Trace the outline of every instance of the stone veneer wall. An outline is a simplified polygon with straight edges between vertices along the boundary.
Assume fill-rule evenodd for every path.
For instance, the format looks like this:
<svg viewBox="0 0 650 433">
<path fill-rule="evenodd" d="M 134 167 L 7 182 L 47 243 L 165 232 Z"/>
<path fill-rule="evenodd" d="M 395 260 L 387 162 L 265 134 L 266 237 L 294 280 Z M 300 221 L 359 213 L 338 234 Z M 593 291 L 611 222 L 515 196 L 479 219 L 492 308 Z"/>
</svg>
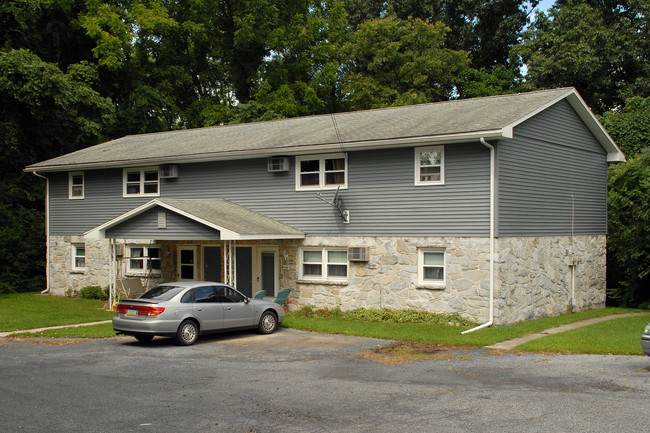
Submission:
<svg viewBox="0 0 650 433">
<path fill-rule="evenodd" d="M 369 246 L 370 262 L 349 262 L 347 283 L 328 283 L 306 280 L 297 280 L 292 297 L 292 310 L 309 304 L 321 308 L 340 308 L 344 310 L 359 308 L 381 308 L 404 309 L 410 308 L 435 312 L 460 313 L 474 320 L 481 320 L 488 315 L 489 275 L 489 238 L 449 237 L 309 237 L 302 242 L 302 247 L 321 246 Z M 444 248 L 446 253 L 446 285 L 441 288 L 428 288 L 418 284 L 418 248 Z"/>
<path fill-rule="evenodd" d="M 68 290 L 75 291 L 87 286 L 94 285 L 105 287 L 109 284 L 110 265 L 109 260 L 110 243 L 108 239 L 94 240 L 89 240 L 81 236 L 60 236 L 50 235 L 50 292 L 55 295 L 64 296 Z M 72 270 L 72 244 L 85 244 L 85 270 Z M 128 244 L 139 244 L 146 245 L 151 243 L 147 240 L 128 240 Z M 126 277 L 125 269 L 126 265 L 124 262 L 122 275 Z M 156 279 L 154 283 L 162 280 Z"/>
<path fill-rule="evenodd" d="M 574 268 L 574 284 L 575 302 L 574 311 L 579 311 L 604 307 L 606 298 L 606 235 L 592 235 L 588 236 L 536 237 L 515 237 L 501 238 L 497 240 L 497 255 L 495 287 L 495 322 L 498 326 L 546 316 L 552 316 L 572 311 L 571 292 L 571 264 Z"/>
</svg>

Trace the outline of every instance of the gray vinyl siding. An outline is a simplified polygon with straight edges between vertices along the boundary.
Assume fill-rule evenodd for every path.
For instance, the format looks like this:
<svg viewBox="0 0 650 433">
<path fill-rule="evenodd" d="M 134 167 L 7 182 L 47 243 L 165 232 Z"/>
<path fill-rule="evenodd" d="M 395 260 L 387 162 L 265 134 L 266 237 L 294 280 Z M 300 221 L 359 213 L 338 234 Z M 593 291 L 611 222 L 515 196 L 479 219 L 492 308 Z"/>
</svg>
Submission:
<svg viewBox="0 0 650 433">
<path fill-rule="evenodd" d="M 515 128 L 514 140 L 502 140 L 497 144 L 498 169 L 498 236 L 568 235 L 574 234 L 605 234 L 607 222 L 607 170 L 606 153 L 580 120 L 567 101 L 562 101 Z"/>
<path fill-rule="evenodd" d="M 190 240 L 216 240 L 220 239 L 220 232 L 188 218 L 175 213 L 158 208 L 153 208 L 122 223 L 106 231 L 106 236 L 112 238 L 119 238 L 123 239 L 132 238 L 140 238 L 160 240 L 177 240 L 181 239 Z M 158 215 L 159 211 L 166 212 L 166 228 L 158 228 Z"/>
<path fill-rule="evenodd" d="M 266 168 L 267 158 L 179 165 L 179 179 L 160 181 L 161 197 L 176 198 L 224 198 L 305 232 L 309 236 L 329 235 L 422 236 L 487 236 L 489 232 L 489 153 L 480 143 L 465 143 L 445 146 L 445 185 L 414 186 L 414 147 L 376 151 L 352 152 L 348 154 L 348 188 L 339 192 L 344 208 L 351 211 L 351 224 L 343 224 L 337 210 L 318 198 L 317 191 L 295 191 L 295 159 L 291 158 L 291 171 L 284 173 L 269 173 Z M 51 174 L 51 234 L 79 234 L 98 226 L 152 199 L 152 197 L 122 198 L 122 169 L 85 171 L 85 198 L 81 200 L 68 200 L 67 173 Z M 321 191 L 323 198 L 331 200 L 335 194 L 333 190 Z"/>
</svg>

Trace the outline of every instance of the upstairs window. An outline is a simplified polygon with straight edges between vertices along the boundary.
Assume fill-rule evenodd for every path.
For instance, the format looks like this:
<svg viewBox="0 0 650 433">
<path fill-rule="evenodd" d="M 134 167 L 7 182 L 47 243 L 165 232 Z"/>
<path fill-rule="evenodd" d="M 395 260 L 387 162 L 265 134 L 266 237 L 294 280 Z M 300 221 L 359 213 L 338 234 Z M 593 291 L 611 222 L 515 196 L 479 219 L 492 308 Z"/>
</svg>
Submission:
<svg viewBox="0 0 650 433">
<path fill-rule="evenodd" d="M 296 190 L 302 190 L 327 189 L 347 188 L 347 154 L 330 154 L 328 155 L 306 156 L 296 157 Z"/>
<path fill-rule="evenodd" d="M 127 273 L 133 275 L 148 275 L 150 272 L 155 275 L 160 275 L 161 271 L 161 255 L 159 246 L 144 246 L 137 245 L 128 247 Z"/>
<path fill-rule="evenodd" d="M 84 199 L 84 172 L 70 172 L 69 175 L 69 199 Z"/>
<path fill-rule="evenodd" d="M 159 196 L 159 172 L 158 167 L 149 167 L 147 168 L 124 169 L 123 180 L 123 196 L 127 197 L 136 196 Z"/>
<path fill-rule="evenodd" d="M 415 150 L 415 184 L 418 185 L 444 184 L 444 146 L 431 146 L 433 147 L 417 148 Z"/>
</svg>

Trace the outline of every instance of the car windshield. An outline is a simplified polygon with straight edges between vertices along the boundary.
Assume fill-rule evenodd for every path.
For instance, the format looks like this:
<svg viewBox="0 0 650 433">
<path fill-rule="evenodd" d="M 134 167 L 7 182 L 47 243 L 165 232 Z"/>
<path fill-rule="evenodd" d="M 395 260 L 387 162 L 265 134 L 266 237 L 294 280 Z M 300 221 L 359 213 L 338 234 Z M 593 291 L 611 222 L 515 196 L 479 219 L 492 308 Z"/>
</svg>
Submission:
<svg viewBox="0 0 650 433">
<path fill-rule="evenodd" d="M 147 299 L 152 299 L 160 301 L 167 301 L 171 299 L 182 290 L 185 289 L 182 287 L 166 285 L 161 285 L 148 290 L 140 296 L 140 298 Z"/>
</svg>

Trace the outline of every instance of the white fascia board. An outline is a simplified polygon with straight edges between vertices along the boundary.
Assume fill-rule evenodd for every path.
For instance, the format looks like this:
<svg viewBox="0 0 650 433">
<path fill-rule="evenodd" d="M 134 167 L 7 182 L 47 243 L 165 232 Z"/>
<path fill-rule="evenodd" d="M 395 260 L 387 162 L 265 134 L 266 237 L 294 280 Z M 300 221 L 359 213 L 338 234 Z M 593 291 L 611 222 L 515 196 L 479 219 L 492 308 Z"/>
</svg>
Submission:
<svg viewBox="0 0 650 433">
<path fill-rule="evenodd" d="M 463 133 L 373 140 L 353 142 L 332 143 L 305 145 L 271 148 L 237 150 L 186 155 L 175 155 L 160 157 L 125 160 L 107 161 L 73 164 L 66 164 L 38 167 L 29 167 L 23 170 L 31 172 L 35 169 L 41 172 L 55 172 L 75 170 L 79 171 L 86 170 L 112 168 L 124 168 L 161 165 L 175 163 L 192 163 L 218 161 L 239 160 L 249 158 L 265 158 L 278 155 L 291 156 L 307 154 L 317 152 L 322 153 L 361 150 L 373 150 L 385 148 L 396 148 L 424 144 L 447 144 L 478 141 L 482 137 L 487 139 L 512 138 L 511 130 L 507 128 Z"/>
</svg>

